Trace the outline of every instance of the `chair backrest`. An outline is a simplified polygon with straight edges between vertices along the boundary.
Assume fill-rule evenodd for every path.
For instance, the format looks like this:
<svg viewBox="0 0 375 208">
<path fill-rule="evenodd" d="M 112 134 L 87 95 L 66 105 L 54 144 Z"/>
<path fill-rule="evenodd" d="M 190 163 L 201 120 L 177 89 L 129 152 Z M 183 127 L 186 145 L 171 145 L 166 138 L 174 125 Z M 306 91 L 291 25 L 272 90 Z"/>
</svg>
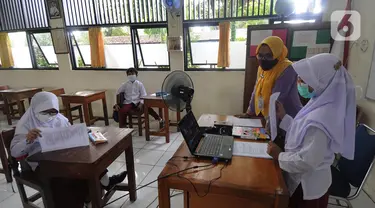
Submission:
<svg viewBox="0 0 375 208">
<path fill-rule="evenodd" d="M 7 85 L 3 86 L 0 86 L 0 90 L 5 90 L 9 89 L 9 86 L 5 86 Z M 3 101 L 3 98 L 1 94 L 0 95 L 0 101 Z"/>
<path fill-rule="evenodd" d="M 343 157 L 339 160 L 338 165 L 339 171 L 343 174 L 350 184 L 357 188 L 361 186 L 365 180 L 374 162 L 375 156 L 375 135 L 371 135 L 368 131 L 375 133 L 375 131 L 363 124 L 358 125 L 356 130 L 355 147 L 355 151 L 354 160 L 349 160 Z"/>
<path fill-rule="evenodd" d="M 17 160 L 11 156 L 11 142 L 15 134 L 15 128 L 13 128 L 8 130 L 4 130 L 1 132 L 1 136 L 3 140 L 4 145 L 8 154 L 10 164 L 15 175 L 19 175 L 20 173 L 18 169 L 19 164 Z"/>
</svg>

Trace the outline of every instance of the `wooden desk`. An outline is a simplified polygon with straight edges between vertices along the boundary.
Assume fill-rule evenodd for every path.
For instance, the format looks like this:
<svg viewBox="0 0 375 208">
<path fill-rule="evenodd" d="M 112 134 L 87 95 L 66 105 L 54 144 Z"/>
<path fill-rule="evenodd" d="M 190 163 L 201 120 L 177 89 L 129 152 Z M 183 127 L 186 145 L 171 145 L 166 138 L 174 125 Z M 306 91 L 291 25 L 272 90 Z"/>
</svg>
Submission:
<svg viewBox="0 0 375 208">
<path fill-rule="evenodd" d="M 193 207 L 193 208 L 202 207 L 206 207 L 225 208 L 230 207 L 241 208 L 250 207 L 261 208 L 265 207 L 284 208 L 288 207 L 289 194 L 280 169 L 277 163 L 272 160 L 267 159 L 233 156 L 231 163 L 221 171 L 220 171 L 224 164 L 219 163 L 215 168 L 204 169 L 206 168 L 195 169 L 182 173 L 182 177 L 176 176 L 172 176 L 158 181 L 159 197 L 159 204 L 160 208 L 170 208 L 170 194 L 169 189 L 178 189 L 184 191 L 184 208 Z M 172 158 L 166 165 L 158 178 L 190 167 L 211 164 L 211 160 L 205 160 L 191 159 L 184 161 L 181 157 L 191 155 L 184 141 Z M 221 172 L 221 179 L 212 182 L 209 191 L 208 189 L 210 181 L 219 177 Z M 222 121 L 226 121 L 226 116 L 218 116 L 217 120 Z M 198 192 L 200 196 L 196 194 L 195 187 Z M 205 197 L 199 197 L 208 193 Z"/>
<path fill-rule="evenodd" d="M 37 93 L 42 91 L 42 88 L 28 88 L 24 89 L 15 89 L 1 90 L 0 92 L 2 95 L 4 99 L 4 106 L 7 118 L 8 124 L 8 125 L 12 125 L 12 116 L 9 111 L 9 103 L 13 101 L 17 101 L 18 110 L 21 118 L 24 113 L 25 113 L 25 109 L 21 101 L 24 99 L 28 99 L 30 104 L 30 102 L 32 97 Z"/>
<path fill-rule="evenodd" d="M 106 100 L 105 91 L 81 91 L 71 94 L 62 94 L 61 96 L 63 103 L 65 109 L 71 109 L 70 103 L 71 104 L 82 104 L 84 112 L 85 123 L 89 126 L 98 120 L 103 120 L 105 121 L 105 125 L 108 126 L 109 124 L 107 108 Z M 95 117 L 93 116 L 91 103 L 98 100 L 102 100 L 103 109 L 104 117 Z M 67 117 L 72 125 L 73 123 L 72 116 L 70 111 L 67 111 Z"/>
<path fill-rule="evenodd" d="M 62 95 L 63 94 L 65 94 L 65 92 L 64 88 L 43 88 L 44 91 L 53 93 L 54 94 L 58 97 Z"/>
<path fill-rule="evenodd" d="M 145 124 L 145 128 L 146 140 L 149 141 L 150 139 L 150 135 L 159 136 L 164 136 L 166 137 L 166 141 L 168 144 L 170 140 L 169 136 L 170 138 L 169 128 L 171 124 L 169 118 L 169 110 L 167 106 L 165 104 L 161 97 L 151 96 L 146 96 L 144 97 L 140 98 L 144 100 L 144 104 Z M 150 122 L 149 117 L 148 108 L 158 108 L 159 110 L 159 116 L 163 118 L 165 120 L 165 124 L 164 128 L 159 131 L 150 131 Z M 177 112 L 177 124 L 180 120 L 180 112 Z M 164 110 L 164 114 L 163 116 L 163 112 Z"/>
<path fill-rule="evenodd" d="M 132 135 L 133 129 L 121 129 L 113 127 L 106 127 L 100 128 L 94 127 L 93 131 L 100 131 L 108 139 L 108 143 L 96 145 L 95 147 L 90 141 L 90 146 L 74 148 L 44 153 L 39 153 L 29 157 L 29 161 L 37 162 L 39 163 L 40 173 L 44 175 L 46 185 L 48 184 L 51 178 L 59 177 L 64 178 L 84 179 L 88 180 L 89 186 L 90 196 L 93 208 L 99 208 L 106 204 L 116 191 L 129 191 L 131 201 L 135 201 L 137 197 L 136 194 L 136 186 L 133 151 L 132 140 Z M 100 176 L 110 164 L 125 151 L 126 166 L 128 173 L 128 184 L 121 184 L 116 186 L 113 192 L 110 192 L 102 201 L 102 191 L 100 181 Z M 47 201 L 46 207 L 51 208 L 55 207 L 54 206 L 49 185 L 45 190 Z"/>
</svg>

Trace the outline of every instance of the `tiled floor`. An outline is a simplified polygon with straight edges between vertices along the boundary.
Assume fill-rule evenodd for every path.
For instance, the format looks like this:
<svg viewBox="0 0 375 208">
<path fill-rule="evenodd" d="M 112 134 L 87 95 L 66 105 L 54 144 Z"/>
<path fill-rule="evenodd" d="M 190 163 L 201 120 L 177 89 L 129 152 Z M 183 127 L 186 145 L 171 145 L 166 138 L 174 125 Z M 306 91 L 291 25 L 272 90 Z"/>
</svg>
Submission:
<svg viewBox="0 0 375 208">
<path fill-rule="evenodd" d="M 182 136 L 178 133 L 171 133 L 171 142 L 168 144 L 165 143 L 165 138 L 161 137 L 154 137 L 149 141 L 147 142 L 144 137 L 138 137 L 135 131 L 133 139 L 133 143 L 135 159 L 136 180 L 138 187 L 149 183 L 155 180 L 163 168 L 166 163 L 172 156 L 183 140 Z M 147 207 L 154 208 L 158 206 L 158 201 L 157 197 L 158 193 L 156 181 L 155 182 L 142 189 L 138 190 L 138 198 L 136 202 L 130 202 L 129 198 L 125 197 L 106 207 L 109 208 L 145 208 Z M 16 185 L 12 183 L 16 193 L 12 192 L 12 184 L 7 183 L 3 174 L 0 174 L 0 208 L 21 208 L 22 206 Z M 352 201 L 354 208 L 368 208 L 375 207 L 375 205 L 363 191 L 358 198 Z M 109 175 L 126 170 L 124 153 L 108 167 Z M 170 192 L 172 197 L 171 202 L 171 208 L 178 208 L 183 207 L 183 195 L 178 191 L 174 190 Z M 4 116 L 0 114 L 0 130 L 9 127 L 6 122 Z M 117 192 L 112 198 L 112 200 L 117 198 L 125 194 L 124 192 Z M 26 189 L 29 194 L 36 193 L 31 189 Z M 43 207 L 43 203 L 39 199 L 39 206 Z M 98 121 L 97 125 L 102 125 L 104 124 Z M 111 121 L 111 125 L 116 126 L 116 124 Z M 333 208 L 334 206 L 329 206 Z"/>
</svg>

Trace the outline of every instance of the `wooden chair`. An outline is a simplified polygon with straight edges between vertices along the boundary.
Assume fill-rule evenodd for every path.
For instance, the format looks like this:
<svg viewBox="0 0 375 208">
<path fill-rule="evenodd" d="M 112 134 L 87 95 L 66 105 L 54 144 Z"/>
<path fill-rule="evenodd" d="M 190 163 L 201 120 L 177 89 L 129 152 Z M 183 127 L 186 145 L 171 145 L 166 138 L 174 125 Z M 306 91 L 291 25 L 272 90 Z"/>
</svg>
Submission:
<svg viewBox="0 0 375 208">
<path fill-rule="evenodd" d="M 139 136 L 142 136 L 143 134 L 143 130 L 142 132 L 143 126 L 143 125 L 145 122 L 144 114 L 144 110 L 140 111 L 136 110 L 131 110 L 133 111 L 130 111 L 125 119 L 127 121 L 126 124 L 130 127 L 128 128 L 133 128 L 133 124 L 137 125 L 138 126 L 138 130 Z M 121 94 L 117 95 L 117 104 L 123 103 L 124 99 L 124 93 L 119 93 Z M 121 115 L 119 112 L 119 119 L 124 119 L 123 116 L 125 115 Z M 126 128 L 126 126 L 120 126 L 119 124 L 119 128 Z M 137 121 L 135 122 L 134 123 L 134 118 Z"/>
<path fill-rule="evenodd" d="M 73 111 L 78 111 L 78 115 L 72 115 L 72 117 L 73 121 L 79 119 L 80 121 L 80 123 L 84 123 L 82 108 L 82 105 L 80 104 L 73 104 L 70 109 L 71 113 L 75 112 Z M 58 97 L 59 97 L 63 94 L 65 94 L 65 92 L 64 88 L 60 88 L 58 89 L 49 91 L 54 94 Z M 60 108 L 60 113 L 61 113 L 66 116 L 67 114 L 67 109 L 66 109 L 63 107 Z"/>
<path fill-rule="evenodd" d="M 145 119 L 143 115 L 144 114 L 144 110 L 138 111 L 140 110 L 131 110 L 127 116 L 127 117 L 129 128 L 133 128 L 133 124 L 137 125 L 138 126 L 138 130 L 139 136 L 142 136 L 143 134 L 142 130 L 143 128 L 143 124 L 145 123 Z M 134 123 L 134 118 L 137 121 L 135 122 Z"/>
<path fill-rule="evenodd" d="M 8 183 L 12 182 L 13 180 L 12 176 L 11 175 L 11 170 L 10 165 L 8 159 L 8 158 L 5 147 L 2 137 L 1 133 L 0 136 L 0 159 L 2 164 L 2 168 L 0 168 L 0 173 L 6 174 L 5 175 L 6 179 Z"/>
<path fill-rule="evenodd" d="M 24 173 L 25 172 L 20 172 L 18 168 L 20 164 L 20 162 L 15 159 L 16 158 L 11 157 L 10 150 L 10 145 L 15 133 L 15 129 L 10 129 L 12 130 L 2 131 L 1 135 L 3 142 L 8 154 L 8 159 L 11 169 L 14 173 L 14 177 L 16 182 L 21 200 L 24 208 L 37 208 L 37 206 L 33 203 L 40 198 L 42 198 L 44 203 L 45 201 L 45 197 L 41 184 L 37 178 L 32 174 Z M 34 189 L 38 191 L 38 192 L 33 195 L 29 197 L 27 195 L 25 189 L 25 185 Z"/>
<path fill-rule="evenodd" d="M 13 101 L 14 102 L 10 101 L 9 106 L 9 107 L 8 111 L 7 110 L 6 112 L 4 99 L 1 94 L 0 95 L 0 110 L 3 111 L 4 116 L 7 112 L 9 112 L 10 113 L 12 117 L 16 117 L 14 116 L 19 113 L 18 108 L 15 109 L 14 107 L 17 106 L 17 102 Z M 0 86 L 0 90 L 8 90 L 9 88 L 9 86 Z M 25 109 L 24 102 L 24 100 L 21 101 L 21 102 L 24 109 Z"/>
</svg>

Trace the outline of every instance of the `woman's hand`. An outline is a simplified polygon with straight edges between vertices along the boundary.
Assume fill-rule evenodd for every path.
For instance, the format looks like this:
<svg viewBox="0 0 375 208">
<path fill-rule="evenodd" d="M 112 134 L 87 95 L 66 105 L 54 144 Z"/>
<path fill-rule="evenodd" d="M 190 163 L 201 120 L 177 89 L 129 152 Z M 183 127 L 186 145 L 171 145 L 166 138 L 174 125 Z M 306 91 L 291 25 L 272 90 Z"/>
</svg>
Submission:
<svg viewBox="0 0 375 208">
<path fill-rule="evenodd" d="M 41 131 L 38 129 L 31 129 L 26 136 L 26 139 L 27 143 L 31 143 L 35 141 L 35 139 L 38 139 L 36 138 L 41 137 L 41 133 L 40 135 Z"/>
<path fill-rule="evenodd" d="M 279 156 L 279 155 L 282 151 L 280 147 L 274 143 L 273 142 L 269 142 L 268 145 L 267 149 L 267 153 L 275 160 L 278 160 Z"/>
<path fill-rule="evenodd" d="M 282 103 L 278 101 L 276 101 L 276 115 L 279 120 L 282 120 L 286 114 L 285 110 Z"/>
<path fill-rule="evenodd" d="M 255 116 L 255 114 L 248 110 L 246 113 L 240 114 L 235 115 L 235 117 L 240 118 L 253 118 L 251 117 Z"/>
</svg>

